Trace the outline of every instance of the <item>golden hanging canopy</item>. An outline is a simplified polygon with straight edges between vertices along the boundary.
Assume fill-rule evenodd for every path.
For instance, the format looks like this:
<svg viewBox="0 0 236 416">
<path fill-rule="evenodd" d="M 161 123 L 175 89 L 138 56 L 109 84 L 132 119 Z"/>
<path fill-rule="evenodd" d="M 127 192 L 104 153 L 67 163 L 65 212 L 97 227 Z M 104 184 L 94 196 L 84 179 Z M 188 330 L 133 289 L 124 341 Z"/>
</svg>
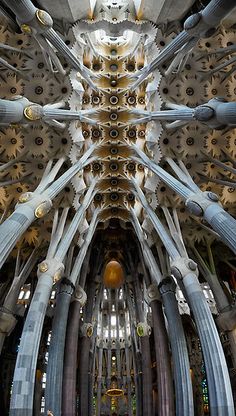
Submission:
<svg viewBox="0 0 236 416">
<path fill-rule="evenodd" d="M 121 389 L 115 388 L 113 389 L 109 389 L 106 391 L 106 395 L 112 397 L 120 397 L 124 395 L 124 391 Z"/>
<path fill-rule="evenodd" d="M 124 275 L 122 267 L 120 263 L 115 260 L 111 260 L 106 265 L 103 277 L 103 281 L 104 285 L 106 288 L 117 289 L 124 283 Z"/>
</svg>

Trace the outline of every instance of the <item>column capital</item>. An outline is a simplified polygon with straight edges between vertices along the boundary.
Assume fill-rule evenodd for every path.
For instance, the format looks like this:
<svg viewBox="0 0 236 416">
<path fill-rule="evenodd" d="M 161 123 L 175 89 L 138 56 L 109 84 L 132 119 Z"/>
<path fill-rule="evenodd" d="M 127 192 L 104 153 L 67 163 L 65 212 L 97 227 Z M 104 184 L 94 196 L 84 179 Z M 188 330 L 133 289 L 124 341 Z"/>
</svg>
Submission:
<svg viewBox="0 0 236 416">
<path fill-rule="evenodd" d="M 216 320 L 218 327 L 224 331 L 231 331 L 235 329 L 236 329 L 236 306 L 235 306 L 230 309 L 231 310 L 223 311 L 217 316 Z"/>
<path fill-rule="evenodd" d="M 23 33 L 30 34 L 32 33 L 33 35 L 43 33 L 52 28 L 53 24 L 53 20 L 50 14 L 44 10 L 38 9 L 36 9 L 34 17 L 29 21 L 24 22 L 24 19 L 17 17 L 17 22 L 18 22 Z"/>
<path fill-rule="evenodd" d="M 156 283 L 152 283 L 147 289 L 147 299 L 149 304 L 153 301 L 158 300 L 156 301 L 160 301 L 160 294 L 158 286 Z"/>
<path fill-rule="evenodd" d="M 188 34 L 193 36 L 194 37 L 199 38 L 199 34 L 202 37 L 208 37 L 212 36 L 216 29 L 205 20 L 207 19 L 203 19 L 203 16 L 201 12 L 199 12 L 190 16 L 185 20 L 184 25 L 184 29 Z"/>
<path fill-rule="evenodd" d="M 92 337 L 94 330 L 94 325 L 90 322 L 86 322 L 88 323 L 83 323 L 83 325 L 81 327 L 81 332 L 82 336 L 90 338 Z"/>
<path fill-rule="evenodd" d="M 37 121 L 42 119 L 43 115 L 43 109 L 41 105 L 33 103 L 31 103 L 25 107 L 23 111 L 23 114 L 27 121 Z"/>
<path fill-rule="evenodd" d="M 146 323 L 148 322 L 139 322 L 136 327 L 137 334 L 139 337 L 150 336 L 151 332 L 151 327 Z"/>
<path fill-rule="evenodd" d="M 174 280 L 171 276 L 167 276 L 159 283 L 158 287 L 160 292 L 162 296 L 165 294 L 170 292 L 175 294 L 176 292 L 176 286 L 177 286 Z"/>
<path fill-rule="evenodd" d="M 47 196 L 46 192 L 42 193 L 42 194 L 35 192 L 26 192 L 20 196 L 17 204 L 16 207 L 24 204 L 27 205 L 31 206 L 32 209 L 34 209 L 34 214 L 36 218 L 41 218 L 45 216 L 51 209 L 52 205 L 52 203 L 51 199 Z"/>
<path fill-rule="evenodd" d="M 36 208 L 34 213 L 36 218 L 41 218 L 45 216 L 51 209 L 52 205 L 52 201 L 48 198 L 48 199 L 43 200 Z"/>
<path fill-rule="evenodd" d="M 199 192 L 192 193 L 186 200 L 185 204 L 190 213 L 197 216 L 203 216 L 206 209 L 210 207 L 212 205 L 217 205 L 221 206 L 218 195 L 212 192 L 203 192 L 199 190 Z"/>
<path fill-rule="evenodd" d="M 71 296 L 73 293 L 75 289 L 75 286 L 73 284 L 68 278 L 64 277 L 63 277 L 60 282 L 59 294 L 60 293 L 66 293 Z"/>
<path fill-rule="evenodd" d="M 37 275 L 38 277 L 39 278 L 44 276 L 47 275 L 51 277 L 54 283 L 57 283 L 61 278 L 64 272 L 64 264 L 59 260 L 55 258 L 48 259 L 46 258 L 45 260 L 38 265 Z"/>
<path fill-rule="evenodd" d="M 197 264 L 192 260 L 188 258 L 180 257 L 171 262 L 171 273 L 174 275 L 177 280 L 181 280 L 185 278 L 185 277 L 190 274 L 194 274 L 197 278 L 199 273 L 198 271 Z"/>
<path fill-rule="evenodd" d="M 74 300 L 79 302 L 82 307 L 86 304 L 87 300 L 87 295 L 86 293 L 81 286 L 78 285 L 75 290 L 74 296 Z"/>
<path fill-rule="evenodd" d="M 214 129 L 218 129 L 218 130 L 223 128 L 227 125 L 236 125 L 236 102 L 227 102 L 224 98 L 220 97 L 216 97 L 208 101 L 208 103 L 197 106 L 194 112 L 194 118 L 197 120 L 206 124 L 210 127 Z"/>
<path fill-rule="evenodd" d="M 3 307 L 1 307 L 0 310 L 0 333 L 8 336 L 10 335 L 13 329 L 14 329 L 17 322 L 17 320 L 12 313 L 12 312 Z"/>
</svg>

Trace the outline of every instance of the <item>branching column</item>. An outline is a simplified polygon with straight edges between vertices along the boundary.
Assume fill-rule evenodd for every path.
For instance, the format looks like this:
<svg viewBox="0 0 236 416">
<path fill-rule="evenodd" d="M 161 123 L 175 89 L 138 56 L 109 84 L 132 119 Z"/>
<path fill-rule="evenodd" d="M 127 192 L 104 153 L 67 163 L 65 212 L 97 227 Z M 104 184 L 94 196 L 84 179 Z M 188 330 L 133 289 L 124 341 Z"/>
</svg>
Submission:
<svg viewBox="0 0 236 416">
<path fill-rule="evenodd" d="M 132 90 L 135 90 L 140 83 L 152 72 L 157 68 L 164 64 L 169 59 L 173 59 L 178 51 L 185 45 L 186 54 L 194 46 L 201 37 L 209 37 L 217 26 L 219 25 L 221 21 L 235 6 L 234 0 L 211 0 L 207 6 L 200 12 L 188 17 L 184 24 L 184 30 L 177 35 L 158 55 L 154 60 L 146 65 L 142 70 L 137 73 L 138 79 L 132 86 Z"/>
<path fill-rule="evenodd" d="M 36 192 L 28 192 L 20 196 L 19 203 L 16 207 L 14 212 L 0 225 L 0 269 L 16 243 L 32 222 L 38 218 L 44 217 L 50 210 L 52 206 L 52 201 L 78 171 L 91 162 L 91 158 L 88 160 L 94 150 L 94 146 L 91 146 L 83 155 L 78 162 L 70 168 L 60 177 L 54 181 L 55 178 L 64 160 L 59 160 L 51 170 L 46 168 L 45 172 L 40 183 L 35 191 Z"/>
<path fill-rule="evenodd" d="M 28 312 L 23 331 L 15 368 L 12 395 L 10 407 L 10 415 L 13 416 L 27 415 L 31 416 L 33 411 L 33 402 L 35 378 L 35 374 L 38 355 L 38 351 L 44 319 L 55 275 L 59 276 L 62 272 L 63 266 L 61 262 L 51 260 L 47 264 L 47 272 L 40 271 L 38 283 Z"/>
<path fill-rule="evenodd" d="M 4 343 L 5 337 L 9 335 L 16 325 L 17 321 L 14 315 L 18 297 L 21 288 L 25 282 L 32 270 L 36 263 L 39 252 L 36 248 L 30 256 L 20 271 L 17 272 L 17 269 L 13 280 L 11 286 L 5 299 L 3 305 L 0 309 L 0 353 L 1 355 L 2 348 Z"/>
<path fill-rule="evenodd" d="M 207 377 L 211 412 L 217 416 L 234 416 L 234 407 L 230 380 L 227 366 L 223 350 L 215 324 L 197 277 L 197 267 L 195 263 L 188 259 L 180 259 L 172 262 L 172 272 L 178 280 L 182 280 L 183 282 L 188 302 L 192 311 L 197 328 L 202 348 Z"/>
<path fill-rule="evenodd" d="M 80 72 L 92 88 L 96 88 L 90 78 L 90 71 L 81 63 L 79 59 L 65 43 L 53 28 L 53 21 L 50 15 L 45 11 L 36 8 L 30 0 L 12 0 L 8 1 L 4 0 L 6 4 L 13 12 L 16 16 L 16 19 L 21 28 L 24 33 L 31 34 L 38 40 L 39 44 L 42 44 L 46 50 L 50 50 L 48 45 L 45 41 L 46 38 L 50 43 L 66 60 L 73 68 Z M 51 56 L 55 59 L 55 55 L 51 53 Z"/>
<path fill-rule="evenodd" d="M 133 147 L 139 156 L 141 158 L 133 157 L 134 160 L 140 161 L 152 171 L 157 174 L 158 177 L 179 195 L 184 199 L 187 208 L 191 214 L 204 218 L 220 236 L 227 246 L 229 246 L 234 253 L 236 253 L 236 220 L 229 214 L 225 211 L 219 201 L 219 197 L 215 194 L 211 192 L 202 192 L 186 173 L 178 169 L 179 175 L 188 186 L 187 186 L 175 178 L 148 158 L 145 153 L 140 150 L 137 146 L 133 145 Z M 140 190 L 135 185 L 134 179 L 133 182 L 137 192 Z"/>
<path fill-rule="evenodd" d="M 145 196 L 139 188 L 135 186 L 136 191 L 141 203 L 165 247 L 171 259 L 171 272 L 181 284 L 183 283 L 189 304 L 194 316 L 198 331 L 203 353 L 209 388 L 210 406 L 214 415 L 233 416 L 234 408 L 229 376 L 226 362 L 223 350 L 217 330 L 210 310 L 198 281 L 198 272 L 196 263 L 187 257 L 187 253 L 183 243 L 182 236 L 179 235 L 180 231 L 177 232 L 177 228 L 171 219 L 171 216 L 166 215 L 171 232 L 176 236 L 175 242 L 171 237 L 155 213 L 147 202 Z"/>
<path fill-rule="evenodd" d="M 234 363 L 234 367 L 236 367 L 236 307 L 232 298 L 230 302 L 229 296 L 227 296 L 221 285 L 215 269 L 214 261 L 210 245 L 207 243 L 207 248 L 210 266 L 208 266 L 198 251 L 194 248 L 194 253 L 199 263 L 199 267 L 204 277 L 209 284 L 214 296 L 219 314 L 216 321 L 220 329 L 228 333 L 232 355 L 232 359 Z"/>
<path fill-rule="evenodd" d="M 17 358 L 14 376 L 10 415 L 15 416 L 20 416 L 23 411 L 25 415 L 32 415 L 33 405 L 33 398 L 36 366 L 39 346 L 44 319 L 53 284 L 57 282 L 62 276 L 64 269 L 63 261 L 73 239 L 81 220 L 93 194 L 92 190 L 86 194 L 82 205 L 81 205 L 63 236 L 63 230 L 66 220 L 67 210 L 63 211 L 58 227 L 57 226 L 57 214 L 54 218 L 54 231 L 46 260 L 39 264 L 38 273 L 39 280 L 28 312 L 23 331 L 19 350 Z"/>
</svg>

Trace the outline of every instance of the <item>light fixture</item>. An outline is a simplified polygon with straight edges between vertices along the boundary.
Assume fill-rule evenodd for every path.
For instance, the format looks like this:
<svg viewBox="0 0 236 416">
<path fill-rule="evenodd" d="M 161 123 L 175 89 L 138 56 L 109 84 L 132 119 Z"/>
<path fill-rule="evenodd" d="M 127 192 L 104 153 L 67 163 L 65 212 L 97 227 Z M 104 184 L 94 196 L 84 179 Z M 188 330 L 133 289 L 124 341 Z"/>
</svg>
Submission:
<svg viewBox="0 0 236 416">
<path fill-rule="evenodd" d="M 112 397 L 120 397 L 124 395 L 124 393 L 122 389 L 114 388 L 107 390 L 106 395 Z"/>
<path fill-rule="evenodd" d="M 107 264 L 104 271 L 103 280 L 104 286 L 108 288 L 115 289 L 119 288 L 124 282 L 124 275 L 122 267 L 119 262 L 115 260 L 110 260 Z"/>
</svg>

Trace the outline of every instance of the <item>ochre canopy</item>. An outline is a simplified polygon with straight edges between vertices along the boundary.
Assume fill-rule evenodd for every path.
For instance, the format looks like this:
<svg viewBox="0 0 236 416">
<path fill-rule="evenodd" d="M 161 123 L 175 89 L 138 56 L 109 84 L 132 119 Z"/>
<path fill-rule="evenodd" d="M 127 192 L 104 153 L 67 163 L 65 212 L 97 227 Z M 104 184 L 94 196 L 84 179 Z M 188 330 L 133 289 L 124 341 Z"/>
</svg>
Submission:
<svg viewBox="0 0 236 416">
<path fill-rule="evenodd" d="M 105 287 L 113 289 L 119 288 L 124 282 L 124 273 L 122 267 L 119 262 L 115 260 L 111 260 L 106 265 L 103 277 L 103 282 Z"/>
</svg>

